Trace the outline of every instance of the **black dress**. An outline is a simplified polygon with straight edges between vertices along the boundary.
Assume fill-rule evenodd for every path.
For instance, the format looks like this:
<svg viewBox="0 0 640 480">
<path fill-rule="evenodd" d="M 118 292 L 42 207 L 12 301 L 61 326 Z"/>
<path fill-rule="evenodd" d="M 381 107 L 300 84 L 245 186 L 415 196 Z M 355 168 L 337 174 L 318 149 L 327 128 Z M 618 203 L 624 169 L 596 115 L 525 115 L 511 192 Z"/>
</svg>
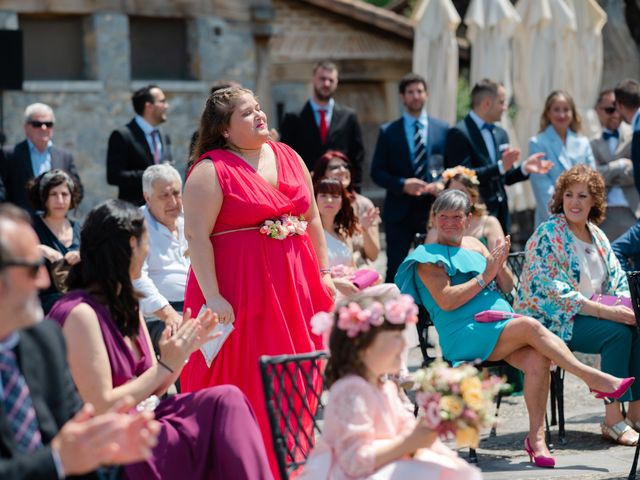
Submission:
<svg viewBox="0 0 640 480">
<path fill-rule="evenodd" d="M 73 231 L 72 242 L 69 247 L 65 247 L 56 236 L 48 227 L 40 215 L 33 215 L 33 226 L 39 238 L 41 244 L 52 248 L 60 252 L 63 256 L 70 251 L 75 251 L 79 250 L 80 242 L 80 224 L 72 220 L 69 220 Z M 46 314 L 57 300 L 63 295 L 54 283 L 52 273 L 53 264 L 48 260 L 44 260 L 51 280 L 50 286 L 46 289 L 39 292 L 39 295 L 43 309 Z"/>
</svg>

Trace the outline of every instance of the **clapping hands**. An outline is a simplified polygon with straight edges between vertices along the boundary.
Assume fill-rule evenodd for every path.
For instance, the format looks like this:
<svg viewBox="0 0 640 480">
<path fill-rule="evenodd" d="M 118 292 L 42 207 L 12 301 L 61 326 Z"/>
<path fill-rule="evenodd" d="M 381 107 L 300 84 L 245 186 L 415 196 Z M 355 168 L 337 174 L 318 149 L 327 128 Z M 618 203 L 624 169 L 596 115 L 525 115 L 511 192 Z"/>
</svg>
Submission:
<svg viewBox="0 0 640 480">
<path fill-rule="evenodd" d="M 509 234 L 502 239 L 499 239 L 496 246 L 489 254 L 487 261 L 487 266 L 485 272 L 489 274 L 491 278 L 484 278 L 486 282 L 493 280 L 500 270 L 505 264 L 509 254 L 511 245 Z"/>
<path fill-rule="evenodd" d="M 524 163 L 523 167 L 525 171 L 529 174 L 546 174 L 553 166 L 553 162 L 548 160 L 544 160 L 544 153 L 537 153 L 530 156 Z"/>
</svg>

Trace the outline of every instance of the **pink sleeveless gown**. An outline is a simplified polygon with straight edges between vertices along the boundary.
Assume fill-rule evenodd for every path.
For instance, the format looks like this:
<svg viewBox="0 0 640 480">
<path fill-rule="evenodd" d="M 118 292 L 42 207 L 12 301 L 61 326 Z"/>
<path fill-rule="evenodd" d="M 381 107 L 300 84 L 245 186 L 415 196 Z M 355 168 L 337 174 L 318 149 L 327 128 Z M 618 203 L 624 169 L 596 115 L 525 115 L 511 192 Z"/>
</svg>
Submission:
<svg viewBox="0 0 640 480">
<path fill-rule="evenodd" d="M 221 295 L 233 306 L 235 317 L 234 329 L 209 369 L 199 351 L 192 355 L 181 376 L 182 391 L 189 392 L 216 385 L 229 384 L 238 386 L 248 398 L 258 418 L 274 476 L 278 478 L 277 467 L 263 393 L 258 360 L 261 355 L 296 354 L 322 349 L 322 339 L 310 332 L 310 319 L 317 311 L 331 311 L 332 298 L 320 278 L 318 260 L 308 233 L 280 240 L 269 238 L 253 229 L 210 236 L 215 258 L 215 269 Z M 237 155 L 224 150 L 214 150 L 202 156 L 213 160 L 224 197 L 212 234 L 261 225 L 266 220 L 285 215 L 301 215 L 307 212 L 312 200 L 300 162 L 293 150 L 284 144 L 268 142 L 276 156 L 278 175 L 277 189 L 267 182 Z M 185 308 L 198 313 L 205 300 L 194 273 L 190 270 L 185 293 Z"/>
</svg>

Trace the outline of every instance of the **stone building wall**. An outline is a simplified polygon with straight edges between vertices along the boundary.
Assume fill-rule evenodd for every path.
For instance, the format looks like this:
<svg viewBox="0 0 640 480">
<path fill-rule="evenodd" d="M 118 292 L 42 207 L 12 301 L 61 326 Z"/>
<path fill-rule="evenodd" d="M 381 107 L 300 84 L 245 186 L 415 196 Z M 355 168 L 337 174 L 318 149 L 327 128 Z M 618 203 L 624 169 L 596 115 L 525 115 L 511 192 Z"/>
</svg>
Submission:
<svg viewBox="0 0 640 480">
<path fill-rule="evenodd" d="M 73 81 L 25 81 L 22 91 L 6 91 L 2 93 L 4 110 L 3 121 L 8 146 L 24 139 L 23 110 L 30 103 L 43 102 L 53 106 L 56 117 L 54 143 L 73 152 L 87 194 L 77 214 L 82 217 L 92 206 L 105 199 L 115 197 L 117 189 L 106 184 L 106 154 L 108 137 L 112 130 L 130 121 L 133 115 L 130 97 L 132 92 L 149 82 L 131 80 L 128 14 L 187 18 L 187 37 L 190 65 L 193 81 L 157 81 L 169 99 L 168 121 L 160 128 L 171 136 L 173 153 L 177 168 L 183 172 L 187 157 L 190 138 L 197 125 L 211 81 L 223 78 L 236 80 L 250 88 L 254 87 L 256 72 L 254 41 L 247 0 L 188 1 L 172 2 L 150 1 L 128 2 L 68 0 L 64 2 L 50 2 L 30 0 L 0 1 L 0 28 L 19 29 L 19 14 L 51 12 L 57 7 L 56 13 L 86 14 L 84 21 L 85 63 L 89 80 Z M 124 2 L 128 11 L 118 11 Z"/>
</svg>

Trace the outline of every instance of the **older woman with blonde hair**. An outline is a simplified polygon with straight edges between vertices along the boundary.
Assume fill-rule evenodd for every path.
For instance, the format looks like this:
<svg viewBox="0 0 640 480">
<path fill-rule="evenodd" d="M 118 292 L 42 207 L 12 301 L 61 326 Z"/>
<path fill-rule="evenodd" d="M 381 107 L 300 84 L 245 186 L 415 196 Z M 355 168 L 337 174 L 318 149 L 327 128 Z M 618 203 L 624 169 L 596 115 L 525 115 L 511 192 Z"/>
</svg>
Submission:
<svg viewBox="0 0 640 480">
<path fill-rule="evenodd" d="M 567 91 L 557 90 L 550 93 L 546 100 L 540 120 L 540 129 L 538 134 L 529 140 L 529 155 L 536 153 L 544 153 L 547 160 L 551 161 L 554 166 L 545 174 L 531 176 L 531 182 L 536 202 L 535 225 L 538 225 L 549 217 L 549 203 L 553 195 L 555 182 L 562 173 L 575 165 L 584 164 L 595 169 L 595 161 L 588 138 L 581 134 L 582 122 L 574 101 Z"/>
<path fill-rule="evenodd" d="M 634 313 L 630 307 L 628 284 L 624 272 L 605 235 L 597 226 L 604 218 L 606 192 L 603 178 L 597 171 L 583 165 L 578 165 L 561 174 L 555 186 L 555 191 L 551 204 L 551 218 L 539 226 L 526 245 L 526 257 L 521 284 L 514 307 L 519 312 L 537 318 L 564 341 L 574 351 L 601 355 L 601 370 L 615 376 L 626 377 L 640 374 L 640 346 Z M 630 401 L 626 425 L 617 400 L 605 406 L 605 419 L 601 426 L 603 436 L 624 445 L 636 445 L 639 436 L 631 429 L 640 430 L 640 387 L 636 384 L 618 401 Z"/>
</svg>

